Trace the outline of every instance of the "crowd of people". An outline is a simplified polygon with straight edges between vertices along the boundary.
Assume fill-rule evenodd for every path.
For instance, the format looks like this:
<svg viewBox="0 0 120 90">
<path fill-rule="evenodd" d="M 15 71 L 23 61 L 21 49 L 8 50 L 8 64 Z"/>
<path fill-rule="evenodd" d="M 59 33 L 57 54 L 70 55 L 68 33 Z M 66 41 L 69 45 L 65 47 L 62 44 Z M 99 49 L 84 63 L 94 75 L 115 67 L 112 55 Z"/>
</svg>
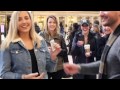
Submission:
<svg viewBox="0 0 120 90">
<path fill-rule="evenodd" d="M 34 23 L 33 20 L 31 13 L 27 11 L 14 11 L 12 14 L 11 19 L 9 24 L 9 28 L 8 33 L 5 39 L 2 43 L 1 45 L 0 56 L 1 54 L 0 61 L 0 77 L 4 79 L 60 79 L 68 77 L 72 77 L 74 79 L 96 79 L 101 77 L 105 79 L 109 79 L 120 78 L 119 67 L 118 69 L 120 57 L 119 56 L 119 36 L 120 12 L 118 11 L 100 11 L 101 22 L 97 21 L 96 19 L 93 23 L 86 19 L 82 19 L 78 22 L 74 23 L 69 26 L 68 30 L 64 30 L 66 29 L 62 22 L 58 23 L 56 16 L 52 15 L 48 16 L 46 22 L 44 31 L 39 29 L 40 28 L 35 21 Z M 71 55 L 73 60 L 73 64 L 70 64 L 68 59 L 68 55 Z M 107 47 L 109 47 L 108 51 L 106 52 L 105 52 Z M 67 45 L 66 40 L 67 38 L 68 43 Z M 111 65 L 114 64 L 115 66 Z M 105 55 L 103 54 L 106 53 Z"/>
</svg>

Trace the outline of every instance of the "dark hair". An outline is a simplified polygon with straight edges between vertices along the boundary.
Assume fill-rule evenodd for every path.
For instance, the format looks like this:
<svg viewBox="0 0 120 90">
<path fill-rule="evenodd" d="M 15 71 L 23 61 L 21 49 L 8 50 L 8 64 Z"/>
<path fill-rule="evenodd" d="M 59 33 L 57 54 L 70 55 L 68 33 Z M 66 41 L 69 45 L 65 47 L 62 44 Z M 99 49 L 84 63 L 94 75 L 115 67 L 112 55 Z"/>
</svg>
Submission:
<svg viewBox="0 0 120 90">
<path fill-rule="evenodd" d="M 94 23 L 95 24 L 99 25 L 99 21 L 97 20 L 95 20 Z"/>
<path fill-rule="evenodd" d="M 61 21 L 59 25 L 61 27 L 63 27 L 63 23 Z"/>
<path fill-rule="evenodd" d="M 79 25 L 78 27 L 78 23 L 73 23 L 73 25 L 74 29 L 78 29 Z"/>
<path fill-rule="evenodd" d="M 11 15 L 7 15 L 7 31 L 9 28 L 9 26 Z"/>
</svg>

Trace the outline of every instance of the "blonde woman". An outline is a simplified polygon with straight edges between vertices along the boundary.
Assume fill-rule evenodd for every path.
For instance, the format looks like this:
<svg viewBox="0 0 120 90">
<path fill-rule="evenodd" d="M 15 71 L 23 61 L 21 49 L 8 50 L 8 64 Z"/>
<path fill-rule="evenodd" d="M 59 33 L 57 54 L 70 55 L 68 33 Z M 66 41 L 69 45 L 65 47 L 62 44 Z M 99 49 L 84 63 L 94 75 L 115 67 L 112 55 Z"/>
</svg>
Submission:
<svg viewBox="0 0 120 90">
<path fill-rule="evenodd" d="M 0 74 L 1 78 L 6 79 L 46 79 L 48 78 L 47 73 L 48 71 L 53 72 L 56 65 L 57 55 L 61 50 L 61 47 L 57 44 L 55 44 L 55 46 L 56 50 L 50 54 L 47 47 L 46 43 L 35 31 L 35 29 L 31 13 L 27 11 L 14 11 L 12 14 L 10 22 L 9 31 L 7 36 L 5 40 L 2 44 L 1 51 L 2 52 L 1 55 L 2 57 L 0 61 Z"/>
<path fill-rule="evenodd" d="M 57 64 L 56 71 L 51 73 L 52 72 L 48 72 L 48 77 L 54 79 L 61 79 L 62 77 L 66 77 L 66 76 L 63 69 L 63 64 L 64 62 L 68 62 L 67 51 L 67 50 L 64 38 L 63 37 L 61 33 L 60 35 L 59 25 L 56 17 L 52 15 L 51 15 L 47 17 L 46 23 L 46 27 L 45 31 L 40 33 L 40 36 L 41 34 L 46 41 L 49 48 L 50 46 L 51 48 L 50 41 L 53 40 L 61 46 L 62 50 L 61 51 L 57 56 L 58 60 Z"/>
</svg>

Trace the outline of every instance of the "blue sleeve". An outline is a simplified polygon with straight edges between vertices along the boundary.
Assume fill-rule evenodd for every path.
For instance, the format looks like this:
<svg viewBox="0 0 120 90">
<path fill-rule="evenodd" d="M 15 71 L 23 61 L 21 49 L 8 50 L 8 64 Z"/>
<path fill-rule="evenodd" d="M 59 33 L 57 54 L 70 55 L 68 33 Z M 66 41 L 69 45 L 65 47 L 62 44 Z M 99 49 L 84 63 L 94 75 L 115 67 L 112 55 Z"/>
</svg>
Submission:
<svg viewBox="0 0 120 90">
<path fill-rule="evenodd" d="M 12 63 L 11 59 L 12 60 L 11 58 L 10 51 L 9 49 L 5 49 L 4 51 L 1 51 L 1 55 L 0 66 L 0 77 L 4 79 L 21 79 L 22 74 L 12 72 L 11 70 L 12 68 L 11 61 Z"/>
</svg>

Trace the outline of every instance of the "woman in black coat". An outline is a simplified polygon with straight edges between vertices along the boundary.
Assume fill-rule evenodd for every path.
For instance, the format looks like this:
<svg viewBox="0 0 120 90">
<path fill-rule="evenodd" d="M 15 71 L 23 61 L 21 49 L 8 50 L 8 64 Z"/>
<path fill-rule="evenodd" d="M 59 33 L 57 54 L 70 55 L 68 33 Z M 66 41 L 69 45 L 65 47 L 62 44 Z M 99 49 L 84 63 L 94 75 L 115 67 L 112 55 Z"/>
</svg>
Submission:
<svg viewBox="0 0 120 90">
<path fill-rule="evenodd" d="M 92 33 L 90 32 L 89 21 L 85 20 L 86 21 L 81 22 L 81 28 L 82 32 L 78 32 L 75 36 L 73 40 L 72 47 L 72 54 L 73 52 L 75 56 L 75 60 L 73 62 L 77 64 L 80 63 L 87 63 L 94 62 L 94 58 L 96 57 L 97 47 L 96 39 Z M 96 79 L 96 75 L 87 75 L 75 74 L 77 75 L 73 75 L 73 79 Z M 90 45 L 90 53 L 88 54 L 85 53 L 85 50 L 84 45 L 85 45 L 88 44 Z"/>
</svg>

